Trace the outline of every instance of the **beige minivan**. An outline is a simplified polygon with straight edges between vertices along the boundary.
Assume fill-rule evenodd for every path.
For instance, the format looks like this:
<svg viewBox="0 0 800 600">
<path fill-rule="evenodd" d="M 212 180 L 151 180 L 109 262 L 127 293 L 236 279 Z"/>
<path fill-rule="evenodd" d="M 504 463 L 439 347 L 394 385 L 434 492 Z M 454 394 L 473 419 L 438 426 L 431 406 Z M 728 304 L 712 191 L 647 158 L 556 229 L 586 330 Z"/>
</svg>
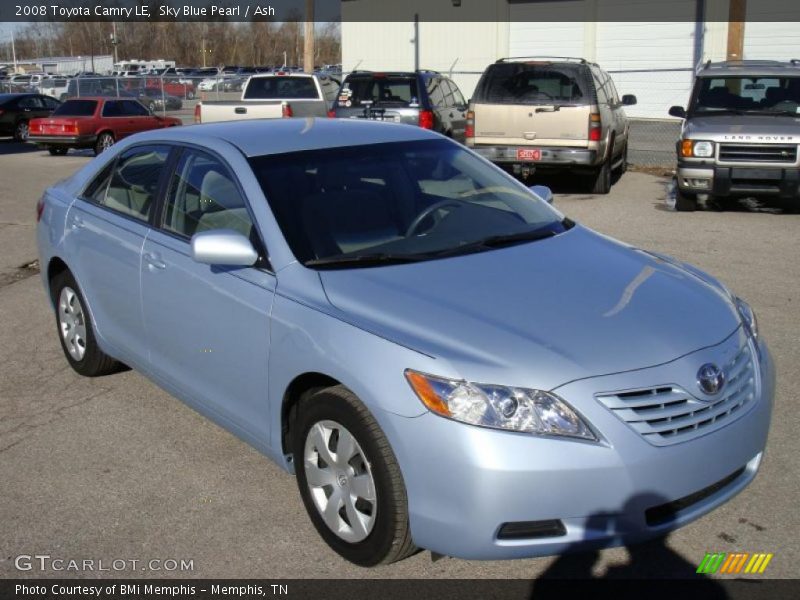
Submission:
<svg viewBox="0 0 800 600">
<path fill-rule="evenodd" d="M 500 59 L 485 70 L 477 86 L 467 114 L 466 144 L 481 155 L 525 180 L 538 170 L 566 170 L 586 176 L 592 193 L 605 194 L 610 191 L 612 170 L 625 171 L 627 164 L 629 125 L 623 107 L 637 103 L 634 95 L 619 97 L 611 77 L 596 64 L 577 58 L 549 57 Z"/>
</svg>

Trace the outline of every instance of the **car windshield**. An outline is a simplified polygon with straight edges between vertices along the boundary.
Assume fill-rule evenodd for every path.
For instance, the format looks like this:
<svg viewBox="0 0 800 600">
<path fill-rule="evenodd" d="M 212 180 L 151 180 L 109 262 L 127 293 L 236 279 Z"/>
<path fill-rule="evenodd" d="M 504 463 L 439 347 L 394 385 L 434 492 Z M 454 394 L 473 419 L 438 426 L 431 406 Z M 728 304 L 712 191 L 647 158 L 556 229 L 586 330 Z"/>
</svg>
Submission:
<svg viewBox="0 0 800 600">
<path fill-rule="evenodd" d="M 414 262 L 479 251 L 556 235 L 572 224 L 509 176 L 448 139 L 422 141 L 376 144 L 255 157 L 250 162 L 282 231 L 296 258 L 308 266 L 319 268 L 343 266 L 366 266 L 395 262 Z"/>
<path fill-rule="evenodd" d="M 97 105 L 97 101 L 91 100 L 67 100 L 57 108 L 51 115 L 55 117 L 66 116 L 70 117 L 85 116 L 92 116 L 94 113 Z"/>
<path fill-rule="evenodd" d="M 698 80 L 694 103 L 691 112 L 700 114 L 729 113 L 800 114 L 800 77 L 787 77 L 765 76 L 756 77 L 729 76 L 725 77 L 705 77 Z"/>
<path fill-rule="evenodd" d="M 578 65 L 555 65 L 547 63 L 522 63 L 510 62 L 491 65 L 476 90 L 476 100 L 481 102 L 517 104 L 589 103 L 590 97 L 585 69 L 581 69 Z"/>
<path fill-rule="evenodd" d="M 411 106 L 418 105 L 419 101 L 416 78 L 408 76 L 394 76 L 373 75 L 367 76 L 350 77 L 339 92 L 338 107 L 361 107 L 368 103 L 378 106 Z"/>
<path fill-rule="evenodd" d="M 246 88 L 244 99 L 318 99 L 319 97 L 316 86 L 312 77 L 270 76 L 272 77 L 259 77 L 251 78 Z"/>
</svg>

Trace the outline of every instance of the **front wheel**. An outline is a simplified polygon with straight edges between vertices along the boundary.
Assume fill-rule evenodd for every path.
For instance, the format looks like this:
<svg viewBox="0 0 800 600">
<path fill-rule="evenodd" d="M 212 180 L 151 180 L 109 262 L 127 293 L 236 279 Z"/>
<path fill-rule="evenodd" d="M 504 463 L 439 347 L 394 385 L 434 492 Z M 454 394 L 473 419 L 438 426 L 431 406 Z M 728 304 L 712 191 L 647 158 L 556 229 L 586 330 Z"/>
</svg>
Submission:
<svg viewBox="0 0 800 600">
<path fill-rule="evenodd" d="M 95 155 L 98 155 L 113 145 L 115 141 L 113 135 L 108 132 L 102 132 L 98 137 L 96 141 L 94 149 Z"/>
<path fill-rule="evenodd" d="M 401 473 L 392 449 L 376 421 L 355 395 L 342 385 L 319 391 L 300 403 L 293 433 L 293 453 L 299 491 L 307 511 L 316 529 L 329 546 L 347 560 L 362 566 L 385 564 L 401 560 L 416 551 L 410 536 L 406 491 Z"/>
<path fill-rule="evenodd" d="M 681 212 L 694 212 L 697 208 L 697 200 L 695 196 L 685 193 L 678 187 L 676 187 L 675 194 L 675 210 Z"/>
<path fill-rule="evenodd" d="M 86 305 L 79 287 L 71 273 L 66 271 L 57 275 L 52 279 L 50 287 L 55 308 L 59 339 L 66 358 L 72 368 L 81 375 L 92 377 L 108 374 L 119 370 L 121 366 L 116 360 L 103 353 L 97 344 L 90 317 L 86 309 Z"/>
</svg>

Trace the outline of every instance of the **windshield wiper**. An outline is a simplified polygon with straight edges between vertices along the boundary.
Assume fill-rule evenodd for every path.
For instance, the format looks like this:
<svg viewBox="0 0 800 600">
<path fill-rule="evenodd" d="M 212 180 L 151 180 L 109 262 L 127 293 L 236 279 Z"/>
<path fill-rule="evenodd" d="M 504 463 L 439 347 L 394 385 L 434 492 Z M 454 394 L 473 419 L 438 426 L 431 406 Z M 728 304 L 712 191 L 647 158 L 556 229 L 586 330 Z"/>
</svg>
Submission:
<svg viewBox="0 0 800 600">
<path fill-rule="evenodd" d="M 372 254 L 343 256 L 332 256 L 308 260 L 303 264 L 308 267 L 323 267 L 327 268 L 399 264 L 418 262 L 427 258 L 423 255 L 379 253 Z"/>
<path fill-rule="evenodd" d="M 540 240 L 555 236 L 556 232 L 550 229 L 539 229 L 535 230 L 510 234 L 494 235 L 471 242 L 452 248 L 436 252 L 432 252 L 429 256 L 442 257 L 469 253 L 527 242 Z"/>
</svg>

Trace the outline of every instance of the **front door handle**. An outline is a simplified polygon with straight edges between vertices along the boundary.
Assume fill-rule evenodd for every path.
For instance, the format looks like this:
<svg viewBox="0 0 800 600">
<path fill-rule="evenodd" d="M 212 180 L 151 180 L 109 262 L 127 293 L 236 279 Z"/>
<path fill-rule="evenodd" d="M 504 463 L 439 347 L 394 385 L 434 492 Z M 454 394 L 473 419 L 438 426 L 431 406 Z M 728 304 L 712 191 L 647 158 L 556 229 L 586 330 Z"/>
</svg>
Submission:
<svg viewBox="0 0 800 600">
<path fill-rule="evenodd" d="M 161 260 L 159 255 L 154 253 L 144 253 L 144 259 L 150 269 L 166 269 L 166 263 Z"/>
<path fill-rule="evenodd" d="M 79 217 L 77 216 L 73 216 L 71 220 L 71 228 L 74 229 L 79 229 L 84 227 L 85 225 L 84 221 Z"/>
</svg>

